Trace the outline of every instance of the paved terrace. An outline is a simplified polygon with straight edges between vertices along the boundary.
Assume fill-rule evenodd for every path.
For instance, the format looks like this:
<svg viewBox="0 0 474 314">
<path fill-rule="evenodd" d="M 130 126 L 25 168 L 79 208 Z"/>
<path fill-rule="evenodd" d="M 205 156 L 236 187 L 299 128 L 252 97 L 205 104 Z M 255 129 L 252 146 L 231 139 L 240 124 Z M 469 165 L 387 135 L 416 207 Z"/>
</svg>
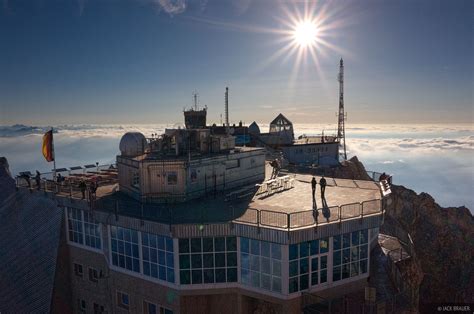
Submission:
<svg viewBox="0 0 474 314">
<path fill-rule="evenodd" d="M 112 214 L 128 216 L 141 219 L 173 224 L 198 224 L 221 223 L 230 221 L 270 228 L 293 230 L 331 223 L 338 223 L 345 220 L 361 218 L 365 216 L 382 214 L 380 186 L 378 182 L 368 181 L 326 178 L 327 184 L 324 201 L 321 197 L 319 183 L 317 187 L 316 200 L 317 210 L 313 210 L 310 175 L 288 174 L 293 180 L 293 187 L 288 189 L 276 191 L 269 194 L 257 194 L 258 187 L 253 185 L 222 193 L 211 193 L 205 197 L 184 203 L 170 202 L 163 204 L 149 204 L 139 202 L 119 192 L 116 181 L 105 181 L 99 184 L 95 198 L 91 201 L 87 192 L 85 201 L 94 210 L 108 212 Z M 76 199 L 81 199 L 82 195 L 75 181 L 59 184 L 49 181 L 46 185 L 44 181 L 40 189 L 61 196 Z M 36 190 L 34 180 L 32 180 L 32 192 Z M 318 183 L 321 177 L 316 177 Z"/>
<path fill-rule="evenodd" d="M 286 190 L 278 191 L 268 196 L 256 194 L 250 202 L 248 210 L 236 220 L 248 223 L 256 223 L 257 218 L 260 225 L 271 227 L 295 229 L 305 227 L 337 222 L 348 219 L 358 218 L 369 215 L 381 213 L 381 197 L 379 184 L 373 181 L 326 178 L 327 184 L 325 191 L 325 199 L 321 198 L 319 181 L 321 177 L 315 176 L 317 182 L 315 202 L 317 210 L 313 209 L 313 204 L 311 183 L 312 175 L 288 174 L 294 177 L 294 187 Z"/>
</svg>

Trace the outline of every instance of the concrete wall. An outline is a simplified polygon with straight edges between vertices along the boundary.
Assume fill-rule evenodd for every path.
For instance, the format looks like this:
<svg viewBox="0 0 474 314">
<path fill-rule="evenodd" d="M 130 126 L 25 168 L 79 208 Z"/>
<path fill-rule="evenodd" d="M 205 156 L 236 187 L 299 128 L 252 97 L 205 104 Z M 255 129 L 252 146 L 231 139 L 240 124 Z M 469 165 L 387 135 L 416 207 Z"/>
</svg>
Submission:
<svg viewBox="0 0 474 314">
<path fill-rule="evenodd" d="M 243 151 L 236 151 L 232 153 L 192 159 L 156 160 L 145 160 L 139 162 L 118 156 L 117 160 L 120 190 L 136 199 L 143 197 L 173 197 L 178 200 L 192 199 L 209 193 L 221 191 L 263 180 L 265 175 L 265 161 L 264 150 L 260 149 Z M 140 177 L 140 187 L 132 186 L 133 177 L 137 172 Z M 176 184 L 169 184 L 169 177 L 172 174 L 177 176 Z"/>
</svg>

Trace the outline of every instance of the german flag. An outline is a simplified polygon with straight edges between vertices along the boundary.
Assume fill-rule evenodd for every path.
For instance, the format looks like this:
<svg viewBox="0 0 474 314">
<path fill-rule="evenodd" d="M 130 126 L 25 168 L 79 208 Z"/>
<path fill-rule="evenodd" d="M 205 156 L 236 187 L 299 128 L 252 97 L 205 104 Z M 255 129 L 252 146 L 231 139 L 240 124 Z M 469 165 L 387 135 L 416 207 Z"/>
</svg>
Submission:
<svg viewBox="0 0 474 314">
<path fill-rule="evenodd" d="M 48 162 L 54 161 L 54 156 L 53 137 L 53 130 L 49 130 L 51 131 L 46 132 L 43 137 L 42 151 L 43 155 Z"/>
</svg>

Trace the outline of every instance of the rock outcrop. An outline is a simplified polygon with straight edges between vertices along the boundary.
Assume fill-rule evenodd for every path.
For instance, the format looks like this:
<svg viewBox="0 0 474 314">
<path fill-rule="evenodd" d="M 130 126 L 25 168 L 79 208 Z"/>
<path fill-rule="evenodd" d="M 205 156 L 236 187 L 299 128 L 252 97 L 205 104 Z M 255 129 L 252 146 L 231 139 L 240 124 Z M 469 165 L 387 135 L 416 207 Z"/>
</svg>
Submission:
<svg viewBox="0 0 474 314">
<path fill-rule="evenodd" d="M 474 217 L 466 207 L 454 207 L 444 208 L 438 205 L 428 193 L 417 193 L 403 186 L 391 185 L 392 193 L 386 209 L 386 217 L 394 219 L 386 219 L 386 224 L 395 223 L 411 236 L 414 244 L 414 251 L 419 267 L 414 267 L 411 271 L 421 268 L 422 274 L 410 274 L 411 277 L 423 278 L 419 290 L 419 296 L 420 304 L 443 302 L 474 302 Z M 364 166 L 357 158 L 353 157 L 338 169 L 333 171 L 334 176 L 344 178 L 367 179 Z"/>
<path fill-rule="evenodd" d="M 2 206 L 3 202 L 12 196 L 15 192 L 15 181 L 12 177 L 9 169 L 9 165 L 7 159 L 4 157 L 0 157 L 0 207 Z"/>
<path fill-rule="evenodd" d="M 394 219 L 410 234 L 414 244 L 415 253 L 423 271 L 424 275 L 420 288 L 420 303 L 449 302 L 474 302 L 474 218 L 467 207 L 449 208 L 444 208 L 438 205 L 432 197 L 426 193 L 417 194 L 413 191 L 402 186 L 392 186 L 391 204 L 387 206 L 386 214 Z"/>
</svg>

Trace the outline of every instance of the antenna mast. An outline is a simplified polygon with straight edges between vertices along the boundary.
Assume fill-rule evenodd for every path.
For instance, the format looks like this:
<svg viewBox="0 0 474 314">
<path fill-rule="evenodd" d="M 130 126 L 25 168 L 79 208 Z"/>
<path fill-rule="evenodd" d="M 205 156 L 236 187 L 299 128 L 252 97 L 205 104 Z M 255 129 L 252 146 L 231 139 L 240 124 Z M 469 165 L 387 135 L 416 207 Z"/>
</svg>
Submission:
<svg viewBox="0 0 474 314">
<path fill-rule="evenodd" d="M 228 128 L 229 126 L 229 116 L 228 99 L 228 93 L 229 89 L 230 88 L 226 87 L 225 98 L 225 124 Z"/>
<path fill-rule="evenodd" d="M 194 110 L 197 111 L 198 107 L 198 94 L 196 90 L 193 94 L 194 106 Z"/>
<path fill-rule="evenodd" d="M 345 133 L 345 122 L 346 116 L 344 110 L 344 69 L 343 60 L 341 57 L 340 64 L 340 69 L 338 77 L 339 87 L 339 101 L 338 124 L 338 129 L 337 136 L 339 140 L 340 145 L 343 146 L 344 152 L 344 159 L 347 160 L 346 148 Z"/>
</svg>

